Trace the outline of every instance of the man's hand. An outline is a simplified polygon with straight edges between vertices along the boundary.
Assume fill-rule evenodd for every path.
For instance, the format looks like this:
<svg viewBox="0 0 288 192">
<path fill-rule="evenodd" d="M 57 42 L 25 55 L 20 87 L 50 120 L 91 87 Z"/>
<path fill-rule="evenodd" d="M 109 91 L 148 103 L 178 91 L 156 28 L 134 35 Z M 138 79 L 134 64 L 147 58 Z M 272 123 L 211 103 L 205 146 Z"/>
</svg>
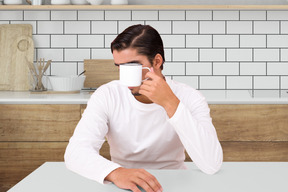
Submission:
<svg viewBox="0 0 288 192">
<path fill-rule="evenodd" d="M 148 72 L 145 76 L 145 78 L 150 78 L 147 80 L 143 81 L 143 83 L 140 87 L 139 93 L 146 96 L 147 97 L 153 102 L 160 105 L 165 109 L 167 113 L 170 118 L 173 116 L 177 109 L 179 102 L 180 102 L 167 83 L 163 78 L 157 75 L 152 71 L 153 72 Z"/>
<path fill-rule="evenodd" d="M 105 179 L 105 180 L 113 182 L 114 184 L 120 188 L 125 189 L 129 189 L 133 191 L 134 192 L 141 192 L 141 190 L 136 186 L 139 186 L 143 188 L 146 192 L 162 192 L 163 190 L 161 186 L 155 177 L 145 170 L 143 169 L 128 169 L 120 167 L 111 172 Z"/>
</svg>

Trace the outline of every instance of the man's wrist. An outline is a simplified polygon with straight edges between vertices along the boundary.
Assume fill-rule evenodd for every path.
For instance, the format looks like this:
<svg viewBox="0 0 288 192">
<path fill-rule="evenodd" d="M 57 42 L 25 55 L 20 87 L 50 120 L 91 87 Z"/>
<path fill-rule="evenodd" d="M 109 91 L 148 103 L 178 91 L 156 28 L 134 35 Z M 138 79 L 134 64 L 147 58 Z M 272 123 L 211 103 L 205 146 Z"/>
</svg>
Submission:
<svg viewBox="0 0 288 192">
<path fill-rule="evenodd" d="M 117 173 L 117 171 L 120 171 L 118 170 L 123 168 L 121 167 L 119 167 L 115 169 L 108 174 L 105 178 L 106 182 L 107 181 L 113 182 L 116 177 Z"/>
<path fill-rule="evenodd" d="M 178 106 L 180 102 L 180 101 L 175 95 L 175 97 L 171 99 L 167 102 L 163 105 L 165 106 L 163 106 L 166 111 L 167 114 L 170 119 L 173 116 L 177 110 Z"/>
</svg>

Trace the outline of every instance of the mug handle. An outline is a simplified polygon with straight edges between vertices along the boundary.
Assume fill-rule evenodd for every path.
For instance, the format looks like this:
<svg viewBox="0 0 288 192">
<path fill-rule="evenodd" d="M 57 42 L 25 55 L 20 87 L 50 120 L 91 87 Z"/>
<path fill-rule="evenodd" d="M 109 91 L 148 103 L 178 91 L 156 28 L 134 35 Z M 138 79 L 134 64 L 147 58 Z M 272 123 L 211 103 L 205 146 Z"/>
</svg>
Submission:
<svg viewBox="0 0 288 192">
<path fill-rule="evenodd" d="M 151 71 L 152 70 L 148 67 L 142 67 L 142 71 L 144 69 L 148 69 L 150 73 Z M 142 82 L 148 80 L 150 78 L 145 78 L 147 79 L 142 80 Z"/>
</svg>

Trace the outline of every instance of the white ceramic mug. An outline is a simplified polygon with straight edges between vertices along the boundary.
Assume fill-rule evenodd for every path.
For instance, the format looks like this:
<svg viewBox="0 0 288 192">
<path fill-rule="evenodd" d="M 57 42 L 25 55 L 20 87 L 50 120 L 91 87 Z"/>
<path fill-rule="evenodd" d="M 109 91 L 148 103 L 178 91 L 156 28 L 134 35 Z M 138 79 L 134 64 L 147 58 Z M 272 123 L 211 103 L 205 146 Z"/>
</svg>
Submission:
<svg viewBox="0 0 288 192">
<path fill-rule="evenodd" d="M 145 69 L 151 71 L 149 67 L 142 67 L 142 65 L 138 63 L 128 63 L 126 64 L 121 64 L 119 65 L 120 69 L 120 82 L 124 85 L 128 86 L 129 87 L 136 87 L 140 86 L 143 80 L 142 79 L 142 70 Z"/>
</svg>

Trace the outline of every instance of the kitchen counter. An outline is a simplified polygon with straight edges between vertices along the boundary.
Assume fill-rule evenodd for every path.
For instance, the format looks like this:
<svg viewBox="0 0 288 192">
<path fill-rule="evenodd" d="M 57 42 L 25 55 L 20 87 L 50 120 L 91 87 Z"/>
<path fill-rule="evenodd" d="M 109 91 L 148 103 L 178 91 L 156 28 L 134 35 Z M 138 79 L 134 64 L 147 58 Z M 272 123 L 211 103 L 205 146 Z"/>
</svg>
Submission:
<svg viewBox="0 0 288 192">
<path fill-rule="evenodd" d="M 281 97 L 274 93 L 280 92 L 279 91 L 269 92 L 271 93 L 263 92 L 256 93 L 256 91 L 252 92 L 247 90 L 201 90 L 201 92 L 205 97 L 209 105 L 210 104 L 288 104 L 288 95 L 286 91 L 282 91 Z M 24 92 L 0 91 L 0 104 L 86 104 L 89 99 L 91 95 L 91 90 L 86 90 L 79 93 L 69 94 L 51 94 Z"/>
<path fill-rule="evenodd" d="M 66 94 L 68 93 L 62 94 L 52 94 L 36 93 L 32 93 L 28 91 L 27 92 L 23 91 L 24 92 L 16 91 L 0 91 L 0 104 L 86 104 L 89 99 L 91 95 L 90 91 L 81 91 L 80 93 Z"/>
</svg>

